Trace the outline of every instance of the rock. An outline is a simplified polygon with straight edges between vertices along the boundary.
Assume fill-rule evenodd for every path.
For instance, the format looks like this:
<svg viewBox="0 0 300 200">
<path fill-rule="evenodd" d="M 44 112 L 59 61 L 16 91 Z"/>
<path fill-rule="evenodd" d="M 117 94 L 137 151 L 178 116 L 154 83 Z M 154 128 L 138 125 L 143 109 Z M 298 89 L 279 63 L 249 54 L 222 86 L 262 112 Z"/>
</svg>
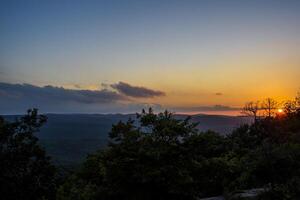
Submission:
<svg viewBox="0 0 300 200">
<path fill-rule="evenodd" d="M 263 188 L 252 188 L 254 189 L 244 190 L 242 191 L 234 194 L 228 199 L 233 200 L 238 199 L 251 200 L 255 200 L 258 196 L 260 194 L 267 191 L 267 189 Z"/>
<path fill-rule="evenodd" d="M 222 196 L 214 196 L 216 197 L 202 198 L 197 200 L 224 200 L 226 199 Z"/>
<path fill-rule="evenodd" d="M 255 200 L 258 196 L 260 194 L 267 191 L 267 189 L 263 188 L 252 188 L 254 189 L 244 190 L 237 192 L 230 196 L 228 199 L 233 200 Z M 197 199 L 200 200 L 225 200 L 225 197 L 223 196 L 214 196 L 216 197 L 212 197 Z"/>
</svg>

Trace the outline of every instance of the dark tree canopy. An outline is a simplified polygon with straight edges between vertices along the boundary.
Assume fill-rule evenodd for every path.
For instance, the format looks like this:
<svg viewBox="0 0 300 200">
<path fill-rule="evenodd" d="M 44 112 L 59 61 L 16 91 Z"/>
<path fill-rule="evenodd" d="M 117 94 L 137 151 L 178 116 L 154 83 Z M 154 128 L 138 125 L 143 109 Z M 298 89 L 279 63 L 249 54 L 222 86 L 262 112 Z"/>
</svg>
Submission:
<svg viewBox="0 0 300 200">
<path fill-rule="evenodd" d="M 223 162 L 212 158 L 220 155 L 224 147 L 222 137 L 213 132 L 201 133 L 200 135 L 196 129 L 196 124 L 191 123 L 189 119 L 183 120 L 175 119 L 171 113 L 167 112 L 154 114 L 150 108 L 149 112 L 144 111 L 137 116 L 138 121 L 129 120 L 126 122 L 120 122 L 113 126 L 110 135 L 110 143 L 107 149 L 89 157 L 78 174 L 74 175 L 65 185 L 60 188 L 59 195 L 62 200 L 67 196 L 76 196 L 75 194 L 85 194 L 92 189 L 94 197 L 89 199 L 193 199 L 198 196 L 203 196 L 220 192 L 221 188 L 221 184 L 218 179 L 218 175 L 213 173 L 212 166 L 219 169 L 221 174 Z M 206 157 L 212 159 L 206 160 Z"/>
<path fill-rule="evenodd" d="M 38 115 L 37 110 L 33 109 L 34 110 L 28 110 L 27 114 L 14 122 L 8 122 L 1 118 L 0 119 L 0 162 L 1 160 L 0 169 L 0 190 L 1 198 L 8 200 L 26 200 L 55 199 L 55 167 L 51 165 L 50 160 L 38 143 L 38 139 L 34 134 L 39 131 L 39 129 L 46 121 L 46 117 L 42 115 Z"/>
<path fill-rule="evenodd" d="M 110 135 L 110 141 L 107 148 L 89 156 L 81 168 L 76 172 L 58 189 L 58 200 L 85 199 L 93 200 L 100 199 L 194 199 L 218 195 L 230 196 L 234 191 L 260 187 L 266 188 L 269 193 L 265 193 L 263 199 L 296 199 L 300 197 L 299 191 L 300 177 L 300 154 L 299 125 L 300 119 L 299 115 L 295 113 L 287 115 L 261 118 L 254 125 L 244 125 L 237 129 L 227 136 L 222 136 L 212 131 L 200 132 L 196 129 L 196 124 L 190 122 L 189 118 L 185 120 L 177 120 L 171 113 L 167 112 L 156 114 L 151 110 L 138 114 L 137 121 L 131 120 L 113 125 Z"/>
<path fill-rule="evenodd" d="M 27 115 L 13 122 L 8 122 L 0 118 L 0 187 L 1 197 L 10 200 L 49 200 L 53 199 L 62 200 L 111 200 L 198 199 L 204 197 L 223 195 L 230 199 L 237 191 L 254 188 L 264 188 L 264 192 L 256 198 L 267 200 L 295 200 L 300 198 L 300 96 L 284 105 L 284 114 L 274 114 L 275 104 L 270 98 L 265 103 L 264 116 L 256 118 L 255 123 L 242 125 L 227 135 L 220 135 L 212 131 L 200 132 L 196 129 L 197 124 L 191 122 L 190 118 L 183 120 L 178 119 L 169 112 L 155 114 L 150 108 L 147 112 L 143 110 L 134 120 L 130 119 L 125 122 L 121 121 L 112 126 L 107 147 L 87 157 L 86 161 L 76 170 L 60 183 L 55 180 L 55 168 L 50 162 L 44 151 L 39 145 L 35 134 L 46 120 L 45 116 L 38 115 L 36 109 L 28 111 Z M 256 115 L 257 104 L 249 104 L 246 110 Z"/>
</svg>

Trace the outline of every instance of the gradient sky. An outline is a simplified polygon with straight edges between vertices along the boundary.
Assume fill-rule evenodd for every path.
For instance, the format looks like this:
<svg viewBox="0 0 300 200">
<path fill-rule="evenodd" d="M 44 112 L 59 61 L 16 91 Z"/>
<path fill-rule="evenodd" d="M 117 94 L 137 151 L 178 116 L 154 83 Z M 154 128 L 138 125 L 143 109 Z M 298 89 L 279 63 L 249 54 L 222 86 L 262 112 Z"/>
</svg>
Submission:
<svg viewBox="0 0 300 200">
<path fill-rule="evenodd" d="M 49 1 L 43 0 L 0 0 L 0 82 L 9 84 L 24 83 L 42 87 L 48 85 L 74 90 L 108 90 L 125 94 L 112 86 L 124 82 L 134 89 L 147 89 L 163 93 L 163 95 L 146 96 L 130 96 L 130 101 L 115 104 L 110 107 L 99 105 L 110 109 L 97 111 L 109 112 L 128 111 L 128 105 L 158 104 L 164 108 L 192 110 L 204 106 L 223 105 L 233 107 L 240 107 L 247 101 L 271 97 L 281 101 L 295 96 L 300 87 L 300 1 L 276 0 L 246 1 L 242 0 L 230 1 L 215 0 L 175 1 L 153 0 L 145 1 L 109 0 L 105 1 L 81 0 L 53 0 Z M 8 97 L 12 95 L 0 88 L 0 97 L 9 101 Z M 79 112 L 84 111 L 72 106 L 68 111 Z M 3 104 L 1 112 L 8 112 Z M 55 109 L 44 109 L 48 112 L 59 110 Z"/>
</svg>

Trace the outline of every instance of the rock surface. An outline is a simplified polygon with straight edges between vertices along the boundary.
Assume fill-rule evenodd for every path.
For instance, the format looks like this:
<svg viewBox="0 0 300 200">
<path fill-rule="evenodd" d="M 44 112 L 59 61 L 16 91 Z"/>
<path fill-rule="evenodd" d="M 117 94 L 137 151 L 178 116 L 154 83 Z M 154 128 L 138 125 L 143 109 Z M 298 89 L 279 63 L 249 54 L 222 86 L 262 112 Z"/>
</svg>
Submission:
<svg viewBox="0 0 300 200">
<path fill-rule="evenodd" d="M 260 194 L 266 191 L 268 189 L 262 188 L 252 188 L 254 189 L 244 190 L 243 190 L 239 192 L 235 193 L 227 199 L 234 200 L 243 200 L 241 199 L 248 200 L 255 200 L 259 194 Z M 202 198 L 197 200 L 225 200 L 225 197 L 223 196 L 214 196 L 216 197 Z"/>
</svg>

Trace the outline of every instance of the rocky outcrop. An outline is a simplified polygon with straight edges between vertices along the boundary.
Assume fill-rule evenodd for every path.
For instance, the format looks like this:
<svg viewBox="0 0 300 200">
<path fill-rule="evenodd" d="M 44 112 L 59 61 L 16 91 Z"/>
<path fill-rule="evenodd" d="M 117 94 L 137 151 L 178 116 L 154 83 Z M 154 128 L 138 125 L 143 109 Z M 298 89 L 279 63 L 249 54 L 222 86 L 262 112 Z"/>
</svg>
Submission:
<svg viewBox="0 0 300 200">
<path fill-rule="evenodd" d="M 213 197 L 197 199 L 200 200 L 226 200 L 224 199 L 233 200 L 256 200 L 259 195 L 268 190 L 264 188 L 252 188 L 254 189 L 244 190 L 237 192 L 231 195 L 227 198 L 226 198 L 223 196 L 217 196 Z"/>
</svg>

